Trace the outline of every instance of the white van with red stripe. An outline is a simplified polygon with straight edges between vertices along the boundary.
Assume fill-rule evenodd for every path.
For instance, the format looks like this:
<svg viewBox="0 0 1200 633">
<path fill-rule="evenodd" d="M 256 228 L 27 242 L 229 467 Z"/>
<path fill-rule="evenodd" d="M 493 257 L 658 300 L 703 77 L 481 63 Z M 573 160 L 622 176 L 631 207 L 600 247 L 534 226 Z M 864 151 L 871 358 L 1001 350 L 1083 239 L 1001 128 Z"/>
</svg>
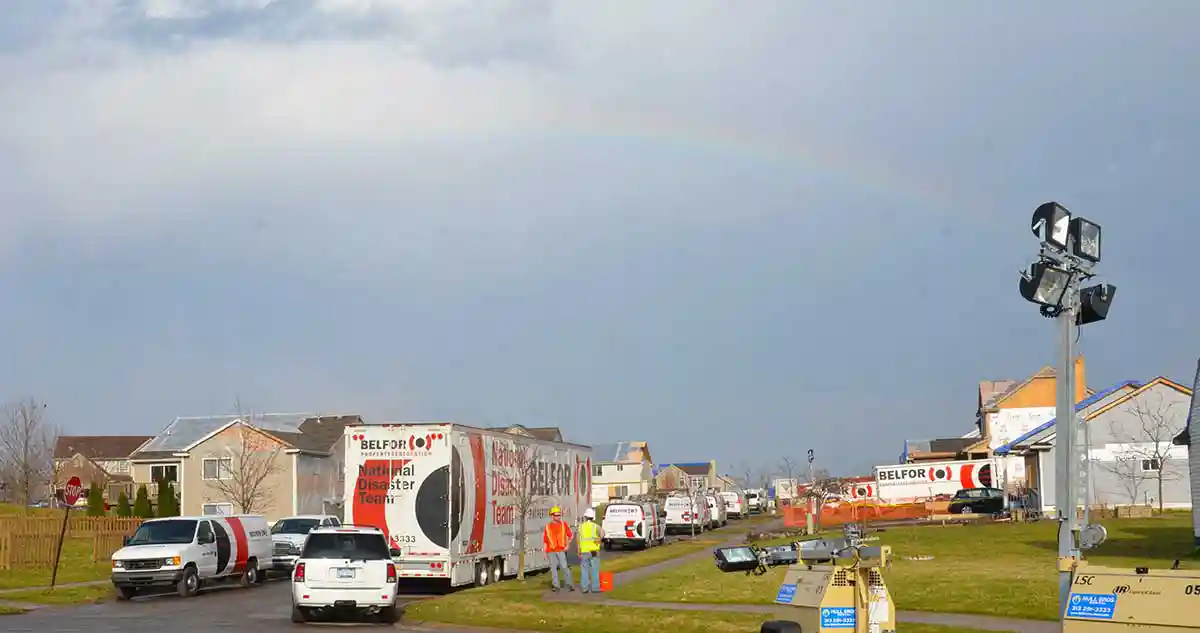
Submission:
<svg viewBox="0 0 1200 633">
<path fill-rule="evenodd" d="M 607 551 L 616 547 L 644 549 L 665 543 L 666 512 L 653 502 L 615 501 L 608 504 L 605 508 L 601 526 L 603 533 L 602 544 Z"/>
<path fill-rule="evenodd" d="M 702 496 L 689 497 L 685 495 L 672 494 L 664 501 L 664 507 L 667 513 L 665 521 L 667 533 L 701 533 L 710 528 L 711 515 Z"/>
<path fill-rule="evenodd" d="M 272 542 L 267 522 L 262 515 L 207 516 L 167 517 L 147 520 L 141 524 L 132 536 L 125 538 L 125 545 L 112 555 L 112 582 L 120 599 L 129 599 L 145 588 L 173 588 L 183 597 L 195 596 L 205 585 L 223 581 L 238 580 L 246 587 L 262 584 L 272 561 Z"/>
<path fill-rule="evenodd" d="M 591 508 L 591 449 L 585 446 L 541 439 L 519 427 L 484 429 L 451 423 L 404 423 L 345 427 L 345 524 L 379 527 L 397 553 L 393 556 L 401 584 L 413 579 L 445 580 L 452 586 L 489 584 L 517 573 L 523 551 L 525 572 L 549 568 L 542 537 L 551 506 L 561 507 L 562 519 L 577 527 L 584 510 Z M 518 537 L 522 505 L 526 513 L 524 543 Z"/>
</svg>

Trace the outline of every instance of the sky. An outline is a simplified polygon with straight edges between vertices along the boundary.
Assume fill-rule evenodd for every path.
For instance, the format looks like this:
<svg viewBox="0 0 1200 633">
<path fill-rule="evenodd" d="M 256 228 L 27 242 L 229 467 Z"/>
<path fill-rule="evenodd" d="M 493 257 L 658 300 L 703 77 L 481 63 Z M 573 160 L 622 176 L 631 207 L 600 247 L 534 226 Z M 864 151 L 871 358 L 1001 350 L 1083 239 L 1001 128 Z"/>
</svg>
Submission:
<svg viewBox="0 0 1200 633">
<path fill-rule="evenodd" d="M 1190 385 L 1199 352 L 1193 316 L 1200 308 L 1187 265 L 1200 227 L 1198 161 L 1197 2 L 878 2 L 663 0 L 7 0 L 0 18 L 0 292 L 1 400 L 37 397 L 65 434 L 154 434 L 177 416 L 248 411 L 358 413 L 373 421 L 451 420 L 473 425 L 556 425 L 581 444 L 645 439 L 658 462 L 710 460 L 735 475 L 815 451 L 817 467 L 855 475 L 896 460 L 905 439 L 963 435 L 972 428 L 980 379 L 1020 379 L 1055 360 L 1053 325 L 1017 294 L 1019 274 L 1037 255 L 1028 217 L 1038 204 L 1053 199 L 1104 227 L 1101 279 L 1119 287 L 1109 320 L 1083 328 L 1089 387 L 1163 375 Z"/>
</svg>

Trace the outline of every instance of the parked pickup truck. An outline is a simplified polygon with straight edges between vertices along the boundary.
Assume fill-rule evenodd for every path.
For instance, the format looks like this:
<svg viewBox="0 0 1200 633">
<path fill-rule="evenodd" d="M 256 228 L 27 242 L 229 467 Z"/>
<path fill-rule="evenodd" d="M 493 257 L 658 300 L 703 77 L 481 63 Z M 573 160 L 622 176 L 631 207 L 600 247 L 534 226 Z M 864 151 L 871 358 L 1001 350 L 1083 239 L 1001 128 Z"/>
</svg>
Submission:
<svg viewBox="0 0 1200 633">
<path fill-rule="evenodd" d="M 291 571 L 302 550 L 306 538 L 311 530 L 318 527 L 338 526 L 342 524 L 337 516 L 330 515 L 298 515 L 280 519 L 271 528 L 272 550 L 272 569 L 276 571 Z"/>
</svg>

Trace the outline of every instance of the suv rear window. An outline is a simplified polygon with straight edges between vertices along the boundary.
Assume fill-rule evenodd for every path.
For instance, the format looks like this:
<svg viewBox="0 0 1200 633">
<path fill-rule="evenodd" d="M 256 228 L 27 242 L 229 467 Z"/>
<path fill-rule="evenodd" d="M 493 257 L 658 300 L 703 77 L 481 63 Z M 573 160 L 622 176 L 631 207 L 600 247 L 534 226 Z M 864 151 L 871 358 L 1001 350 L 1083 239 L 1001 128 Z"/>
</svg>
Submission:
<svg viewBox="0 0 1200 633">
<path fill-rule="evenodd" d="M 373 560 L 390 559 L 389 549 L 385 540 L 381 534 L 375 533 L 338 532 L 334 533 L 313 533 L 308 535 L 300 558 L 321 559 Z"/>
</svg>

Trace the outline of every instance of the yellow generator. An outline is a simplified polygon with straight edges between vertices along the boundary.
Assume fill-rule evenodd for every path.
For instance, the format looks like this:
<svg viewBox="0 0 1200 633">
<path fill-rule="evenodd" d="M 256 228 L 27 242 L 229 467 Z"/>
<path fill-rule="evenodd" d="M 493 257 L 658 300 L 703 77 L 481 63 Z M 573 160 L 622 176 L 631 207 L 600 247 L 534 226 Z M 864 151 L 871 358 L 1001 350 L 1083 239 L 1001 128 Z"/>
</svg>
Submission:
<svg viewBox="0 0 1200 633">
<path fill-rule="evenodd" d="M 1072 574 L 1070 592 L 1062 619 L 1064 633 L 1113 633 L 1131 631 L 1142 633 L 1183 633 L 1200 630 L 1200 570 L 1152 570 L 1143 567 L 1129 568 L 1092 567 L 1085 562 L 1067 559 L 1063 563 Z"/>
</svg>

